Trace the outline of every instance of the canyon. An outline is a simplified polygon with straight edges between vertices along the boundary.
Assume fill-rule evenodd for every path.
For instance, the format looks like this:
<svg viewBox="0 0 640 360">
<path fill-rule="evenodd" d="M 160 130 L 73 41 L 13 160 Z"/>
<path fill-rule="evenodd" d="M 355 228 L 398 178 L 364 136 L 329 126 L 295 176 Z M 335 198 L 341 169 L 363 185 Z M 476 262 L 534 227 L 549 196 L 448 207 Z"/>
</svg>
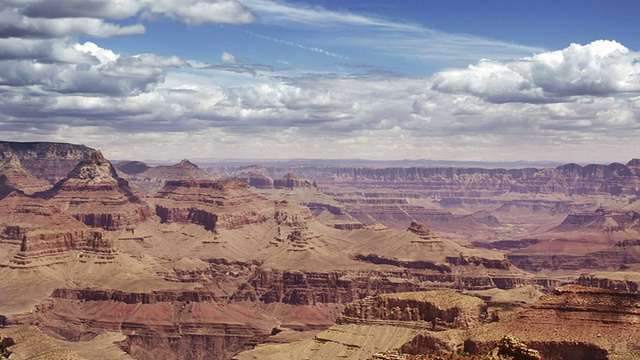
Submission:
<svg viewBox="0 0 640 360">
<path fill-rule="evenodd" d="M 523 168 L 393 167 L 271 164 L 243 166 L 224 163 L 196 165 L 190 161 L 152 166 L 135 160 L 113 164 L 97 150 L 73 144 L 0 142 L 0 303 L 1 337 L 7 339 L 6 351 L 22 356 L 31 340 L 49 344 L 42 349 L 88 359 L 100 351 L 115 358 L 168 359 L 404 358 L 456 354 L 482 357 L 507 351 L 540 359 L 623 359 L 638 355 L 636 324 L 640 275 L 640 160 L 634 159 L 625 164 L 587 165 L 568 164 L 546 169 Z"/>
</svg>

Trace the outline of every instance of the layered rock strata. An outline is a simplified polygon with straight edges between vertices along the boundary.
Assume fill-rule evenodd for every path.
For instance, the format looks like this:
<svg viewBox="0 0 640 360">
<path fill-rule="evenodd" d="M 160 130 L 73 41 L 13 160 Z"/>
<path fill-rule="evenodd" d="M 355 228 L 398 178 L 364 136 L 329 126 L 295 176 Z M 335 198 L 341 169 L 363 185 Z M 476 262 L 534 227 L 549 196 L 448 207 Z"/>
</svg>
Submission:
<svg viewBox="0 0 640 360">
<path fill-rule="evenodd" d="M 18 157 L 12 154 L 8 154 L 3 159 L 0 155 L 0 199 L 4 198 L 8 194 L 13 191 L 20 191 L 27 194 L 31 194 L 49 189 L 51 186 L 47 181 L 39 179 L 30 172 L 22 167 Z"/>
<path fill-rule="evenodd" d="M 62 179 L 81 161 L 89 158 L 91 154 L 94 150 L 83 145 L 78 145 L 63 143 L 39 142 L 16 142 L 0 141 L 0 158 L 5 158 L 9 156 L 15 156 L 21 163 L 24 168 L 36 176 L 37 178 L 45 180 L 52 184 L 56 183 Z"/>
<path fill-rule="evenodd" d="M 399 293 L 378 295 L 355 301 L 347 305 L 342 314 L 337 320 L 338 324 L 354 323 L 359 324 L 366 323 L 377 324 L 396 324 L 400 326 L 410 326 L 423 327 L 434 330 L 451 328 L 466 329 L 477 326 L 487 319 L 487 306 L 481 299 L 460 294 L 452 290 L 440 290 L 438 291 Z"/>
<path fill-rule="evenodd" d="M 124 177 L 136 188 L 145 194 L 153 194 L 164 186 L 167 181 L 196 180 L 209 180 L 213 177 L 188 160 L 184 159 L 179 163 L 172 165 L 160 165 L 151 167 L 143 163 L 131 162 L 127 162 L 116 165 L 122 172 Z"/>
<path fill-rule="evenodd" d="M 319 303 L 338 303 L 345 304 L 363 297 L 376 294 L 431 290 L 449 288 L 457 289 L 484 290 L 493 288 L 510 289 L 525 285 L 532 285 L 547 289 L 559 285 L 559 281 L 546 278 L 536 278 L 519 276 L 507 273 L 503 275 L 477 274 L 479 275 L 451 274 L 422 269 L 368 270 L 341 270 L 322 272 L 264 269 L 258 268 L 247 282 L 250 286 L 239 289 L 232 297 L 237 300 L 259 300 L 267 303 L 280 302 L 295 305 L 311 305 Z"/>
<path fill-rule="evenodd" d="M 640 339 L 640 330 L 635 325 L 640 319 L 640 312 L 638 308 L 640 301 L 638 294 L 573 286 L 558 287 L 552 294 L 545 295 L 530 309 L 524 311 L 518 316 L 510 320 L 473 329 L 464 345 L 465 351 L 472 354 L 485 352 L 493 347 L 505 333 L 514 335 L 531 348 L 538 351 L 543 359 L 551 359 L 558 358 L 570 360 L 589 359 L 631 359 L 638 355 L 638 350 L 635 345 Z"/>
<path fill-rule="evenodd" d="M 245 225 L 259 223 L 267 221 L 273 213 L 273 203 L 270 201 L 251 192 L 245 183 L 237 180 L 186 180 L 182 181 L 168 181 L 164 187 L 156 194 L 156 213 L 160 218 L 162 222 L 190 223 L 199 225 L 210 231 L 216 231 L 217 228 L 234 229 Z"/>
<path fill-rule="evenodd" d="M 91 229 L 69 214 L 61 212 L 57 207 L 43 199 L 31 197 L 17 193 L 12 193 L 0 202 L 0 243 L 11 244 L 15 247 L 15 252 L 10 262 L 3 266 L 18 267 L 31 267 L 48 265 L 69 262 L 71 253 L 75 252 L 77 260 L 84 262 L 101 263 L 113 262 L 116 252 L 111 241 L 106 239 L 101 229 Z"/>
<path fill-rule="evenodd" d="M 114 168 L 109 161 L 105 159 L 99 151 L 94 151 L 90 158 L 81 162 L 69 173 L 67 177 L 56 184 L 51 190 L 34 195 L 44 199 L 57 206 L 65 212 L 69 213 L 88 226 L 102 228 L 106 230 L 118 230 L 137 224 L 151 216 L 151 210 L 138 194 L 131 189 L 126 181 L 118 176 Z"/>
</svg>

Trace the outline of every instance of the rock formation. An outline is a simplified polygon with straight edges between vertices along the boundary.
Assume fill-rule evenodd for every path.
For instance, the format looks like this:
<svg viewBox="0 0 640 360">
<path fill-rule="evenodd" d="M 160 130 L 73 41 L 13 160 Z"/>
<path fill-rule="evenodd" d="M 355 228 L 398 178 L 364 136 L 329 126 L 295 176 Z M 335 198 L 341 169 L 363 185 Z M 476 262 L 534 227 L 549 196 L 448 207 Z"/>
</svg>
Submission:
<svg viewBox="0 0 640 360">
<path fill-rule="evenodd" d="M 147 191 L 156 191 L 152 198 L 135 192 L 99 152 L 88 155 L 52 188 L 33 178 L 25 166 L 40 149 L 48 161 L 57 156 L 66 161 L 84 152 L 74 147 L 35 145 L 5 145 L 0 152 L 0 267 L 0 312 L 8 324 L 32 324 L 69 341 L 85 341 L 107 330 L 127 337 L 119 345 L 136 358 L 283 358 L 301 356 L 312 358 L 365 358 L 389 352 L 434 355 L 471 353 L 536 359 L 535 350 L 544 358 L 619 358 L 635 353 L 638 279 L 640 256 L 640 208 L 637 190 L 640 159 L 624 164 L 581 166 L 571 164 L 549 169 L 403 168 L 310 167 L 239 167 L 217 181 L 187 160 L 175 165 L 151 167 L 135 161 L 118 164 L 120 173 Z M 307 340 L 235 354 L 265 341 L 286 342 L 301 339 L 313 331 Z M 548 294 L 561 283 L 574 281 L 597 289 L 566 287 Z M 44 166 L 40 170 L 51 175 L 60 169 Z M 450 289 L 473 292 L 476 296 L 462 295 Z"/>
<path fill-rule="evenodd" d="M 52 186 L 47 181 L 38 179 L 31 173 L 23 168 L 18 157 L 12 154 L 7 154 L 4 158 L 0 157 L 0 200 L 14 190 L 17 190 L 27 194 L 32 194 L 39 191 L 43 191 L 48 189 Z"/>
<path fill-rule="evenodd" d="M 274 188 L 287 188 L 292 189 L 290 188 L 311 187 L 315 187 L 315 184 L 311 181 L 299 177 L 293 173 L 287 173 L 280 179 L 274 179 Z"/>
<path fill-rule="evenodd" d="M 18 142 L 0 141 L 0 158 L 5 158 L 9 156 L 15 156 L 20 162 L 24 168 L 34 174 L 37 178 L 45 180 L 52 184 L 64 178 L 79 162 L 88 158 L 94 150 L 83 145 L 78 145 L 63 143 L 37 142 Z"/>
<path fill-rule="evenodd" d="M 185 180 L 183 181 L 168 181 L 164 187 L 156 194 L 156 213 L 160 218 L 162 222 L 189 223 L 197 224 L 212 232 L 219 228 L 234 229 L 248 224 L 266 222 L 273 210 L 273 203 L 251 192 L 245 183 L 237 180 Z"/>
<path fill-rule="evenodd" d="M 107 230 L 118 230 L 138 223 L 148 218 L 151 214 L 151 210 L 138 194 L 131 189 L 126 180 L 119 177 L 110 162 L 104 158 L 99 151 L 94 151 L 90 158 L 82 161 L 69 173 L 67 177 L 56 184 L 52 189 L 35 195 L 44 199 L 57 206 L 65 212 L 71 214 L 83 223 L 93 227 L 98 227 Z"/>
<path fill-rule="evenodd" d="M 172 165 L 159 165 L 154 167 L 150 167 L 144 163 L 132 162 L 127 162 L 116 165 L 127 180 L 136 188 L 145 194 L 153 194 L 165 185 L 166 181 L 199 180 L 209 180 L 213 178 L 210 175 L 188 160 L 184 159 L 180 163 Z"/>
<path fill-rule="evenodd" d="M 94 263 L 112 262 L 116 252 L 111 242 L 104 237 L 101 229 L 91 229 L 69 214 L 63 213 L 55 206 L 40 198 L 35 198 L 16 193 L 12 193 L 0 202 L 0 243 L 15 245 L 15 253 L 9 263 L 2 265 L 13 267 L 34 267 L 69 262 L 71 252 L 76 251 L 78 261 L 90 261 Z"/>
<path fill-rule="evenodd" d="M 440 290 L 438 291 L 398 293 L 371 296 L 351 303 L 346 306 L 342 314 L 337 320 L 338 324 L 357 323 L 378 323 L 407 322 L 407 326 L 424 327 L 433 330 L 441 330 L 449 328 L 467 329 L 480 325 L 487 317 L 487 305 L 478 298 L 462 295 L 452 290 Z M 403 323 L 398 323 L 398 326 L 404 326 Z"/>
</svg>

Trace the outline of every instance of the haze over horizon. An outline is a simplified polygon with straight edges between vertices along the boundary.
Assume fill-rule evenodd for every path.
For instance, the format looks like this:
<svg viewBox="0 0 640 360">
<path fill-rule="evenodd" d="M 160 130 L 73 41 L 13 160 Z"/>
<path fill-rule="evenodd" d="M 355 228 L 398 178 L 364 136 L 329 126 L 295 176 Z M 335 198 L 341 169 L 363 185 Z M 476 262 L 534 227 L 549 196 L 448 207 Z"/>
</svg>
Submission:
<svg viewBox="0 0 640 360">
<path fill-rule="evenodd" d="M 0 0 L 0 139 L 11 141 L 46 141 L 78 143 L 100 149 L 111 159 L 249 158 L 258 159 L 329 158 L 390 160 L 415 159 L 498 162 L 541 161 L 589 163 L 624 162 L 640 156 L 640 46 L 636 15 L 640 5 L 634 1 L 586 2 L 581 1 L 520 3 L 503 1 L 473 2 L 459 0 L 436 4 L 415 0 L 401 2 L 316 0 L 275 1 L 269 0 L 59 0 Z"/>
</svg>

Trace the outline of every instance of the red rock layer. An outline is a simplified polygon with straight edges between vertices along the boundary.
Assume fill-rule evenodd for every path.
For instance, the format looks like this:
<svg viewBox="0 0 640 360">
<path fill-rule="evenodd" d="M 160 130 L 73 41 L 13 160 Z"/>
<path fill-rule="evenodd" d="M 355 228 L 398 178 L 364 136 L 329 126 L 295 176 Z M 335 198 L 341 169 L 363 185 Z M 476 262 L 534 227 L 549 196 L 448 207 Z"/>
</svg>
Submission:
<svg viewBox="0 0 640 360">
<path fill-rule="evenodd" d="M 151 214 L 150 208 L 129 186 L 126 180 L 119 177 L 110 162 L 103 157 L 98 150 L 92 154 L 90 158 L 79 163 L 69 174 L 66 178 L 59 182 L 50 190 L 36 195 L 45 199 L 72 215 L 82 222 L 92 227 L 98 227 L 108 230 L 122 229 L 128 226 L 134 225 L 148 218 Z"/>
<path fill-rule="evenodd" d="M 203 226 L 207 230 L 214 231 L 219 227 L 230 229 L 238 228 L 246 225 L 265 222 L 272 216 L 274 203 L 251 192 L 246 184 L 238 180 L 184 180 L 182 181 L 168 181 L 164 187 L 156 194 L 156 213 L 160 218 L 162 222 L 191 223 Z"/>
<path fill-rule="evenodd" d="M 1 154 L 14 156 L 18 158 L 24 168 L 40 179 L 45 180 L 49 183 L 53 184 L 62 179 L 81 161 L 87 159 L 94 150 L 83 145 L 78 145 L 62 143 L 38 142 L 12 142 L 2 141 L 0 144 L 0 157 L 4 157 Z"/>
</svg>

